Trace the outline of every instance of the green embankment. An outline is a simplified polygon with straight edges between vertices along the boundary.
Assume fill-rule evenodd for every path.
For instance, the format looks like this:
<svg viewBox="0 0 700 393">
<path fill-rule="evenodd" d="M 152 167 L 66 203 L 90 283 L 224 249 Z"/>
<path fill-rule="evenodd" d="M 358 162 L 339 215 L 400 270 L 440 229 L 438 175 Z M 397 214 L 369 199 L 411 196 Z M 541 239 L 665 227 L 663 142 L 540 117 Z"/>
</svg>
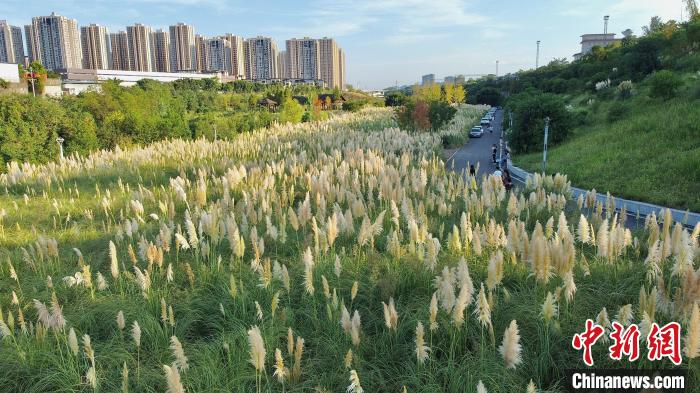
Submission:
<svg viewBox="0 0 700 393">
<path fill-rule="evenodd" d="M 575 186 L 604 192 L 608 191 L 615 196 L 698 212 L 700 208 L 700 101 L 681 97 L 666 101 L 651 99 L 641 94 L 633 99 L 604 101 L 590 106 L 588 124 L 575 128 L 571 137 L 564 143 L 549 149 L 547 171 L 565 173 Z M 542 152 L 514 157 L 515 164 L 531 171 L 541 171 Z"/>
</svg>

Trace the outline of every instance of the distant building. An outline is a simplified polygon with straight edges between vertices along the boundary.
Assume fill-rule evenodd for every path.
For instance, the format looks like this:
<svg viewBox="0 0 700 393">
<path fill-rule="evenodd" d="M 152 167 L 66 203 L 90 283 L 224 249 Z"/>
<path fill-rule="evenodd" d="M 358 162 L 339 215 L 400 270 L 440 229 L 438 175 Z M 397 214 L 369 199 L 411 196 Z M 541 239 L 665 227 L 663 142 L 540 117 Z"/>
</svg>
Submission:
<svg viewBox="0 0 700 393">
<path fill-rule="evenodd" d="M 345 53 L 343 49 L 339 47 L 338 49 L 339 57 L 339 71 L 340 89 L 344 89 L 346 85 L 346 79 L 347 75 L 346 66 Z"/>
<path fill-rule="evenodd" d="M 159 29 L 153 33 L 153 67 L 155 72 L 171 72 L 171 51 L 170 44 L 171 44 L 169 32 Z"/>
<path fill-rule="evenodd" d="M 86 69 L 109 69 L 111 66 L 109 44 L 109 36 L 106 27 L 95 24 L 91 24 L 87 26 L 81 26 L 80 31 L 81 35 L 82 57 L 82 66 Z"/>
<path fill-rule="evenodd" d="M 224 37 L 215 37 L 204 41 L 206 56 L 206 70 L 211 72 L 212 71 L 223 72 L 228 74 L 231 69 L 231 43 Z"/>
<path fill-rule="evenodd" d="M 460 74 L 455 77 L 455 84 L 464 84 L 465 82 L 465 76 Z"/>
<path fill-rule="evenodd" d="M 130 70 L 130 63 L 131 65 L 128 43 L 128 34 L 124 31 L 120 31 L 118 32 L 109 34 L 111 50 L 111 69 L 116 70 L 123 70 L 125 71 Z"/>
<path fill-rule="evenodd" d="M 447 84 L 455 84 L 456 78 L 453 76 L 446 76 L 444 79 L 444 83 Z"/>
<path fill-rule="evenodd" d="M 22 29 L 19 27 L 10 25 L 4 20 L 0 20 L 0 63 L 11 63 L 24 64 L 24 46 L 22 40 Z"/>
<path fill-rule="evenodd" d="M 429 85 L 435 83 L 435 74 L 427 74 L 422 76 L 422 85 Z"/>
<path fill-rule="evenodd" d="M 259 37 L 247 39 L 245 42 L 246 61 L 245 59 L 246 78 L 254 80 L 269 79 L 278 79 L 277 66 L 278 62 L 277 57 L 277 46 L 271 38 Z"/>
<path fill-rule="evenodd" d="M 202 72 L 206 71 L 207 67 L 206 44 L 207 38 L 201 35 L 195 35 L 195 40 L 196 62 L 196 72 Z"/>
<path fill-rule="evenodd" d="M 279 51 L 277 57 L 277 61 L 278 65 L 277 66 L 279 76 L 281 79 L 285 79 L 289 78 L 290 74 L 289 60 L 287 51 Z"/>
<path fill-rule="evenodd" d="M 320 69 L 319 78 L 323 80 L 329 88 L 342 88 L 344 83 L 343 78 L 345 78 L 345 66 L 344 61 L 341 63 L 341 51 L 336 41 L 332 38 L 325 37 L 318 40 L 319 44 L 320 62 Z M 342 57 L 344 60 L 344 53 Z"/>
<path fill-rule="evenodd" d="M 127 26 L 128 45 L 130 65 L 130 70 L 136 71 L 149 72 L 153 71 L 153 54 L 152 50 L 153 42 L 152 28 L 138 23 L 131 26 Z"/>
<path fill-rule="evenodd" d="M 246 79 L 245 66 L 245 60 L 244 41 L 242 37 L 231 34 L 227 34 L 223 36 L 229 41 L 231 47 L 230 56 L 231 56 L 230 65 L 229 76 L 233 77 L 236 79 Z"/>
<path fill-rule="evenodd" d="M 286 51 L 287 61 L 285 73 L 289 78 L 308 79 L 317 79 L 319 76 L 320 60 L 319 41 L 306 37 L 302 39 L 293 38 L 286 41 Z"/>
<path fill-rule="evenodd" d="M 590 53 L 593 47 L 596 46 L 606 47 L 615 43 L 621 41 L 621 39 L 615 38 L 616 33 L 601 33 L 599 34 L 585 34 L 581 36 L 581 51 L 573 55 L 574 60 L 577 60 L 589 53 Z"/>
<path fill-rule="evenodd" d="M 181 72 L 185 71 L 190 72 L 198 69 L 197 56 L 197 49 L 195 39 L 194 27 L 184 23 L 179 23 L 169 27 L 170 31 L 171 69 L 174 72 Z"/>
<path fill-rule="evenodd" d="M 78 68 L 82 67 L 82 54 L 80 37 L 76 20 L 53 13 L 49 16 L 41 16 L 32 18 L 32 24 L 25 26 L 25 32 L 30 61 L 40 61 L 47 70 L 54 70 L 74 67 Z"/>
</svg>

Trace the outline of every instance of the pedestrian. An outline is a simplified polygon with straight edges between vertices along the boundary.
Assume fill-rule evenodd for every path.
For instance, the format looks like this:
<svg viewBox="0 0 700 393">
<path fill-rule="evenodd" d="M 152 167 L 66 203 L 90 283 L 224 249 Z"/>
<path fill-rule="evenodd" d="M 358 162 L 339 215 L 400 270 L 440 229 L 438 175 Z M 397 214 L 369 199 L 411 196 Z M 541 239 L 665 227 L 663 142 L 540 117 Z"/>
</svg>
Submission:
<svg viewBox="0 0 700 393">
<path fill-rule="evenodd" d="M 507 191 L 510 191 L 512 188 L 512 179 L 510 173 L 508 169 L 504 169 L 502 175 L 502 179 L 504 186 Z"/>
<path fill-rule="evenodd" d="M 469 170 L 469 172 L 470 176 L 474 177 L 476 173 L 475 166 L 472 164 L 471 163 Z"/>
<path fill-rule="evenodd" d="M 494 144 L 492 146 L 492 163 L 496 164 L 496 160 L 497 146 L 498 145 Z"/>
</svg>

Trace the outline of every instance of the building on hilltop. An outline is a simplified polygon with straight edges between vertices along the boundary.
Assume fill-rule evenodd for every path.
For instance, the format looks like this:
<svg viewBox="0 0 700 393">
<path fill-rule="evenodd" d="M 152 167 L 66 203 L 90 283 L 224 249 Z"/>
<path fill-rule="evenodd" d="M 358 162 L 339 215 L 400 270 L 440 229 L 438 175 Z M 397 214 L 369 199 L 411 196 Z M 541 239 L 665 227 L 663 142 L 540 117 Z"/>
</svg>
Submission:
<svg viewBox="0 0 700 393">
<path fill-rule="evenodd" d="M 614 44 L 622 40 L 615 37 L 616 33 L 600 33 L 598 34 L 585 34 L 581 36 L 581 51 L 573 55 L 574 60 L 578 60 L 587 54 L 591 52 L 592 48 L 596 46 L 605 47 Z"/>
</svg>

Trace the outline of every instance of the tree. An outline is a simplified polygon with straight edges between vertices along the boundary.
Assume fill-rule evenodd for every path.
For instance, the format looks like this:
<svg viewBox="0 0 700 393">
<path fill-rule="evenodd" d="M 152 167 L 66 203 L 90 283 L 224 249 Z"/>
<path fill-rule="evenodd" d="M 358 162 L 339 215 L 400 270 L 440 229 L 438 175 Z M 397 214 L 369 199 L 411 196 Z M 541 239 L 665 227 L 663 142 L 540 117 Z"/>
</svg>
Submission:
<svg viewBox="0 0 700 393">
<path fill-rule="evenodd" d="M 689 20 L 694 20 L 699 17 L 699 13 L 697 4 L 696 4 L 695 0 L 685 0 L 685 5 L 687 13 L 688 11 Z"/>
<path fill-rule="evenodd" d="M 454 93 L 455 89 L 454 85 L 449 83 L 445 83 L 443 88 L 444 92 L 443 98 L 446 103 L 453 103 L 454 101 Z"/>
<path fill-rule="evenodd" d="M 658 32 L 662 30 L 664 24 L 662 20 L 659 16 L 653 16 L 650 20 L 650 22 L 648 26 L 643 26 L 642 28 L 644 32 L 644 35 L 651 35 Z"/>
<path fill-rule="evenodd" d="M 483 104 L 492 106 L 496 106 L 500 105 L 502 99 L 500 94 L 496 88 L 490 87 L 486 87 L 476 93 L 476 104 Z"/>
<path fill-rule="evenodd" d="M 429 105 L 424 101 L 417 101 L 414 106 L 411 116 L 413 123 L 415 129 L 420 130 L 426 130 L 431 127 L 430 120 L 430 114 Z"/>
<path fill-rule="evenodd" d="M 454 94 L 454 102 L 457 103 L 461 103 L 465 102 L 466 96 L 464 88 L 462 84 L 458 84 L 455 89 Z"/>
<path fill-rule="evenodd" d="M 437 131 L 449 123 L 456 113 L 456 109 L 447 103 L 442 101 L 434 101 L 429 104 L 429 116 L 430 126 L 433 131 Z"/>
<path fill-rule="evenodd" d="M 391 91 L 385 93 L 385 105 L 390 107 L 399 106 L 405 105 L 407 98 L 405 94 L 400 91 Z"/>
<path fill-rule="evenodd" d="M 543 148 L 543 138 L 545 118 L 550 117 L 548 144 L 555 145 L 565 140 L 571 127 L 571 117 L 566 109 L 563 99 L 556 95 L 549 93 L 522 93 L 510 97 L 507 106 L 513 110 L 513 129 L 509 137 L 509 143 L 515 152 L 524 153 L 539 151 Z"/>
<path fill-rule="evenodd" d="M 280 107 L 279 114 L 279 121 L 282 123 L 296 123 L 300 122 L 304 113 L 304 108 L 295 100 L 291 98 L 286 98 L 282 103 Z"/>
</svg>

